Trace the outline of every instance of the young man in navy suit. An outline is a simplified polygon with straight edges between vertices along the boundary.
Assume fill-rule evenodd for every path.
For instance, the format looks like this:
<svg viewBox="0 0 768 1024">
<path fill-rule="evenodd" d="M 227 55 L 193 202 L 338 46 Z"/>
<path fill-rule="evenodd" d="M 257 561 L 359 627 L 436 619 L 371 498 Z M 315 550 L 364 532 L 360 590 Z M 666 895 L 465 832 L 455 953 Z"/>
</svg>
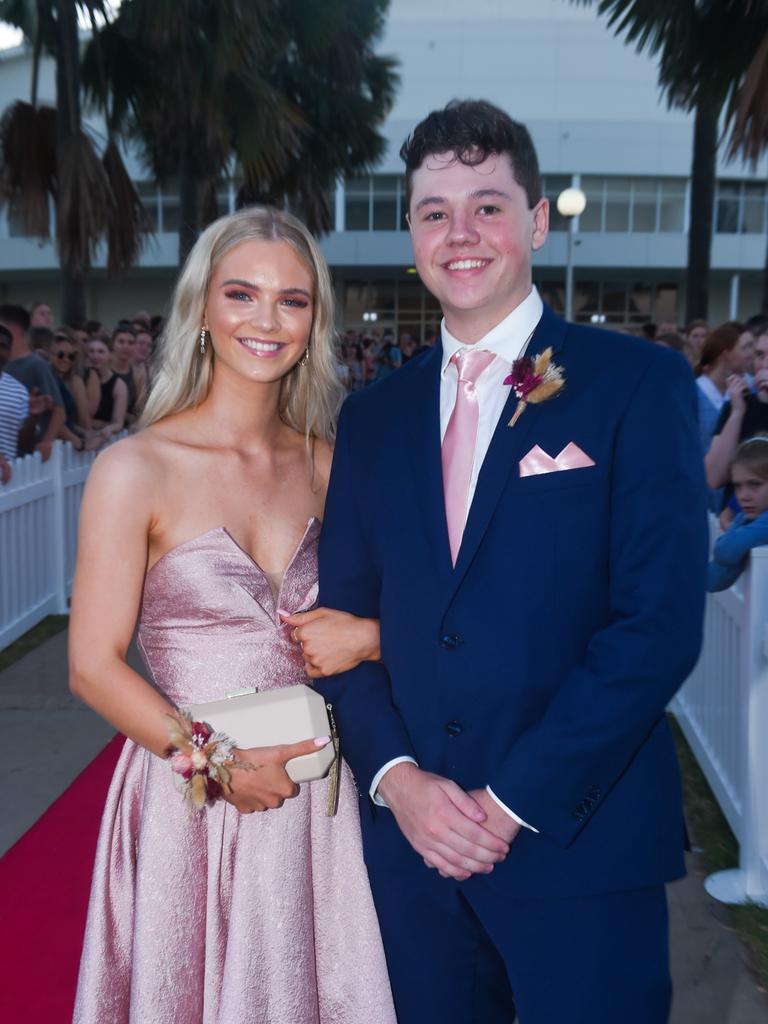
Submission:
<svg viewBox="0 0 768 1024">
<path fill-rule="evenodd" d="M 441 341 L 381 384 L 349 397 L 342 411 L 320 549 L 321 604 L 380 619 L 382 657 L 321 684 L 334 703 L 347 758 L 360 788 L 365 852 L 385 944 L 400 1024 L 498 1024 L 514 1020 L 513 995 L 522 1024 L 663 1024 L 671 1000 L 664 883 L 684 873 L 680 785 L 664 708 L 693 666 L 699 652 L 707 555 L 705 483 L 697 445 L 696 404 L 690 369 L 678 354 L 641 340 L 566 323 L 545 307 L 532 283 L 531 260 L 548 236 L 548 201 L 542 197 L 536 155 L 527 129 L 487 102 L 466 101 L 429 114 L 404 144 L 410 226 L 417 270 L 444 310 Z"/>
</svg>

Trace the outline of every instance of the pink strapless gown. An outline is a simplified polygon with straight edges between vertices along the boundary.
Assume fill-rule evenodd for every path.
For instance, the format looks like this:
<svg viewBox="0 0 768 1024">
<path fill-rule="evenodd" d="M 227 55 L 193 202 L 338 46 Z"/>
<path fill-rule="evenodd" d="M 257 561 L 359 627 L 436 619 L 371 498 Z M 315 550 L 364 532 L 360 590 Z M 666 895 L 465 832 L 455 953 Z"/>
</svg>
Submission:
<svg viewBox="0 0 768 1024">
<path fill-rule="evenodd" d="M 361 848 L 356 791 L 349 769 L 343 766 L 337 817 L 325 815 L 327 781 L 302 785 L 300 795 L 275 811 L 242 816 L 224 801 L 196 815 L 183 803 L 166 763 L 127 740 L 114 776 L 101 825 L 74 1019 L 77 1024 L 394 1024 L 395 1020 L 384 957 Z M 146 577 L 138 642 L 156 684 L 176 705 L 220 698 L 228 692 L 253 685 L 261 689 L 306 682 L 299 651 L 279 621 L 269 579 L 224 529 L 215 529 L 170 551 L 154 565 Z M 320 522 L 311 521 L 283 578 L 278 605 L 294 612 L 312 607 L 317 595 L 316 547 Z"/>
</svg>

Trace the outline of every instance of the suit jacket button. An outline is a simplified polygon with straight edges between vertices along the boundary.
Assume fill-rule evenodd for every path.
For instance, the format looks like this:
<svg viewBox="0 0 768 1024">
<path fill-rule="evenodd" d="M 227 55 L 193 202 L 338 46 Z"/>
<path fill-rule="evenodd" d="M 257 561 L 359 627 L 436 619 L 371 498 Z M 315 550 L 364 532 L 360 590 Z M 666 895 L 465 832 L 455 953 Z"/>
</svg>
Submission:
<svg viewBox="0 0 768 1024">
<path fill-rule="evenodd" d="M 440 645 L 445 649 L 452 650 L 456 648 L 460 641 L 460 637 L 454 633 L 444 634 L 440 640 Z"/>
<path fill-rule="evenodd" d="M 446 723 L 445 729 L 449 736 L 454 737 L 459 736 L 463 730 L 462 724 L 457 720 L 452 720 Z"/>
</svg>

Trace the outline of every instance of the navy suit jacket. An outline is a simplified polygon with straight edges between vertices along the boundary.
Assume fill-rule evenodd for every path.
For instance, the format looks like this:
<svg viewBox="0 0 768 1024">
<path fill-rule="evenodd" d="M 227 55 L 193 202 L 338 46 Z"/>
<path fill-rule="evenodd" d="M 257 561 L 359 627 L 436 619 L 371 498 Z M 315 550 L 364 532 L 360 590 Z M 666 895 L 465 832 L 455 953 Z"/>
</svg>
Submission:
<svg viewBox="0 0 768 1024">
<path fill-rule="evenodd" d="M 540 831 L 521 830 L 506 860 L 488 878 L 508 896 L 584 895 L 653 885 L 684 873 L 680 781 L 664 708 L 696 662 L 700 646 L 707 558 L 706 493 L 699 445 L 694 384 L 690 369 L 680 355 L 642 340 L 566 323 L 546 308 L 528 349 L 530 355 L 551 346 L 567 382 L 560 396 L 527 408 L 513 429 L 507 426 L 517 401 L 511 393 L 482 466 L 455 569 L 451 563 L 443 501 L 439 426 L 440 344 L 385 381 L 350 397 L 342 409 L 320 548 L 320 604 L 381 620 L 382 664 L 368 663 L 319 684 L 335 706 L 344 752 L 360 788 L 364 841 L 369 867 L 395 871 L 418 858 L 401 835 L 390 811 L 374 806 L 367 794 L 374 774 L 398 755 L 412 755 L 423 768 L 453 779 L 466 789 L 488 785 L 513 811 Z M 518 463 L 536 443 L 553 457 L 573 441 L 595 461 L 592 467 L 521 477 Z"/>
</svg>

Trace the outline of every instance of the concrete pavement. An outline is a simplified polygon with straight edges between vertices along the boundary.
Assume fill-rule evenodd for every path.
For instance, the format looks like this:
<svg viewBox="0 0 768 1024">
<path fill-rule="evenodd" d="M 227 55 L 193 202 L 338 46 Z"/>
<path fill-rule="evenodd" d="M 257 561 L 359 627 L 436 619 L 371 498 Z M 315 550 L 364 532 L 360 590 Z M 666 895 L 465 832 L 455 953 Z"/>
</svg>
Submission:
<svg viewBox="0 0 768 1024">
<path fill-rule="evenodd" d="M 112 729 L 68 693 L 66 677 L 66 631 L 52 638 L 0 674 L 0 733 L 3 737 L 6 773 L 11 775 L 4 815 L 0 816 L 0 853 L 5 852 L 62 792 L 114 734 Z M 695 855 L 689 860 L 689 877 L 669 887 L 672 963 L 676 995 L 670 1024 L 768 1024 L 768 994 L 759 988 L 745 948 L 727 924 L 727 909 L 705 894 Z"/>
</svg>

